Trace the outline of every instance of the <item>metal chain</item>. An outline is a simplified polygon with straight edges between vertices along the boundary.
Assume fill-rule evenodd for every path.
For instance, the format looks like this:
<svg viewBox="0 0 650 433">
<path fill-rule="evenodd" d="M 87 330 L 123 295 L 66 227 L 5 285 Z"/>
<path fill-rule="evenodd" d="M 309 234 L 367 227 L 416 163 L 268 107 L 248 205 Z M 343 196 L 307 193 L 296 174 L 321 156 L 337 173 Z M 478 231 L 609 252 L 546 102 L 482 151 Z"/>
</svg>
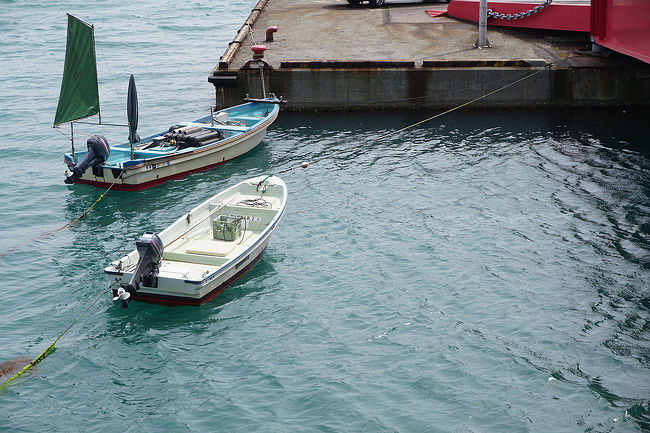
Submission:
<svg viewBox="0 0 650 433">
<path fill-rule="evenodd" d="M 492 18 L 508 20 L 513 20 L 522 19 L 529 16 L 539 12 L 547 6 L 551 4 L 552 0 L 545 0 L 544 2 L 527 11 L 515 14 L 504 14 L 495 12 L 491 9 L 487 9 L 487 14 L 488 18 Z"/>
</svg>

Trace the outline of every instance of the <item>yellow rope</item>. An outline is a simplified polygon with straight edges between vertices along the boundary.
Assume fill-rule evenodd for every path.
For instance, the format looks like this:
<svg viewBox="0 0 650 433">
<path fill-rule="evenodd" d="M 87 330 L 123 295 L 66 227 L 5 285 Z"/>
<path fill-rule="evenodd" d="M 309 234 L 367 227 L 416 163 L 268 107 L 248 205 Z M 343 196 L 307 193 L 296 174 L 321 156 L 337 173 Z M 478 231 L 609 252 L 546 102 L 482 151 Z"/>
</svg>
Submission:
<svg viewBox="0 0 650 433">
<path fill-rule="evenodd" d="M 457 106 L 415 123 L 394 131 L 389 132 L 377 138 L 364 141 L 355 146 L 351 146 L 343 150 L 345 151 L 375 142 L 387 137 L 415 127 L 447 114 L 476 102 L 501 91 L 509 87 L 519 83 L 540 73 L 547 69 L 541 69 L 535 72 L 496 89 L 483 95 Z M 294 166 L 283 170 L 278 171 L 278 174 L 284 173 L 292 170 L 298 167 Z M 309 163 L 315 163 L 328 158 L 328 156 L 324 156 L 324 157 L 313 160 Z"/>
<path fill-rule="evenodd" d="M 107 288 L 103 289 L 99 296 L 83 311 L 79 317 L 75 320 L 38 356 L 19 371 L 0 385 L 0 390 L 2 390 L 8 383 L 21 376 L 32 367 L 40 362 L 51 353 L 55 345 L 68 331 L 74 325 L 89 311 L 104 294 L 107 291 L 117 283 L 113 281 Z"/>
<path fill-rule="evenodd" d="M 452 93 L 457 94 L 473 91 L 474 87 L 467 87 L 463 88 L 458 88 L 451 90 L 442 90 L 413 97 L 389 99 L 384 98 L 375 100 L 370 100 L 362 102 L 355 102 L 354 106 L 373 106 L 377 104 L 386 103 L 423 100 L 429 98 L 435 98 L 441 95 L 447 95 Z M 291 103 L 301 104 L 299 103 L 308 104 L 313 104 L 315 100 L 298 100 L 291 97 Z M 511 77 L 498 79 L 493 81 L 493 83 L 506 82 L 512 79 Z M 530 71 L 525 71 L 516 75 L 517 76 L 525 76 L 526 77 L 530 75 Z M 476 48 L 469 48 L 471 49 L 458 51 L 456 52 L 472 51 L 476 50 Z M 327 80 L 319 80 L 323 82 Z"/>
<path fill-rule="evenodd" d="M 74 224 L 83 218 L 87 213 L 91 211 L 94 207 L 111 189 L 117 182 L 122 176 L 118 176 L 118 178 L 109 186 L 107 190 L 102 193 L 96 201 L 79 216 L 73 220 L 60 227 L 41 234 L 29 239 L 21 244 L 19 244 L 1 253 L 0 254 L 0 258 L 3 258 L 9 254 L 24 247 L 37 239 L 41 239 L 46 237 L 54 233 L 67 228 Z"/>
</svg>

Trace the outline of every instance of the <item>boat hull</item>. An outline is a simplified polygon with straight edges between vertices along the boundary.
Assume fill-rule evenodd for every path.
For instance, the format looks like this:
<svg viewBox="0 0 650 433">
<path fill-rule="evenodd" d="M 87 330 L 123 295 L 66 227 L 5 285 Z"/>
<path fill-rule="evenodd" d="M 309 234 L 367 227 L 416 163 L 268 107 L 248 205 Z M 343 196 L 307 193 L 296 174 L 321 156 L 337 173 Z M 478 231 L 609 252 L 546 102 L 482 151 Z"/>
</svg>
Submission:
<svg viewBox="0 0 650 433">
<path fill-rule="evenodd" d="M 171 294 L 167 291 L 152 290 L 146 287 L 139 291 L 133 296 L 133 300 L 146 303 L 173 306 L 198 306 L 210 301 L 222 292 L 229 286 L 235 282 L 254 267 L 261 260 L 265 247 L 249 263 L 229 277 L 218 278 L 202 287 L 199 293 L 203 296 L 191 296 L 189 293 L 185 296 L 178 294 Z M 117 289 L 113 289 L 113 296 L 117 296 Z"/>
<path fill-rule="evenodd" d="M 176 180 L 181 179 L 190 174 L 208 170 L 223 164 L 231 160 L 226 160 L 226 161 L 206 166 L 163 177 L 156 176 L 156 178 L 149 181 L 143 181 L 140 183 L 132 183 L 121 181 L 115 183 L 115 178 L 88 176 L 83 177 L 74 183 L 78 184 L 85 184 L 103 188 L 107 188 L 112 185 L 113 185 L 112 189 L 119 191 L 137 191 L 144 190 L 171 180 Z"/>
<path fill-rule="evenodd" d="M 103 169 L 103 176 L 95 176 L 92 170 L 88 170 L 76 183 L 83 183 L 101 187 L 107 187 L 113 184 L 112 189 L 130 191 L 146 189 L 170 180 L 180 179 L 192 173 L 208 170 L 232 160 L 246 153 L 256 147 L 263 139 L 266 131 L 265 127 L 247 136 L 239 139 L 231 144 L 225 144 L 211 150 L 195 154 L 181 155 L 158 162 L 144 163 L 140 166 L 124 169 L 121 173 Z"/>
</svg>

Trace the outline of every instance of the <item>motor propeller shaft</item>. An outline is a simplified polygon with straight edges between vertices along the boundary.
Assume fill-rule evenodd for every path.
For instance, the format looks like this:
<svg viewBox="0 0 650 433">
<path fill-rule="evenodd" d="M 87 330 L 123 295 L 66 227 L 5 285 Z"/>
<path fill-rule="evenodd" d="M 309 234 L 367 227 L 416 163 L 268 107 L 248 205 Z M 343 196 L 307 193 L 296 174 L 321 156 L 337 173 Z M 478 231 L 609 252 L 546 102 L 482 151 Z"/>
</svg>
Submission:
<svg viewBox="0 0 650 433">
<path fill-rule="evenodd" d="M 119 289 L 115 292 L 114 301 L 121 300 L 121 308 L 127 308 L 132 295 L 136 293 L 140 288 L 140 284 L 151 287 L 157 287 L 158 283 L 158 274 L 159 266 L 162 260 L 163 247 L 163 243 L 159 236 L 152 232 L 145 232 L 136 243 L 139 259 L 131 278 L 128 283 L 124 282 Z"/>
<path fill-rule="evenodd" d="M 110 147 L 105 137 L 97 135 L 92 135 L 87 141 L 88 150 L 81 162 L 74 166 L 71 172 L 66 172 L 66 179 L 63 181 L 67 184 L 72 184 L 79 179 L 88 168 L 101 164 L 108 159 L 110 152 Z"/>
</svg>

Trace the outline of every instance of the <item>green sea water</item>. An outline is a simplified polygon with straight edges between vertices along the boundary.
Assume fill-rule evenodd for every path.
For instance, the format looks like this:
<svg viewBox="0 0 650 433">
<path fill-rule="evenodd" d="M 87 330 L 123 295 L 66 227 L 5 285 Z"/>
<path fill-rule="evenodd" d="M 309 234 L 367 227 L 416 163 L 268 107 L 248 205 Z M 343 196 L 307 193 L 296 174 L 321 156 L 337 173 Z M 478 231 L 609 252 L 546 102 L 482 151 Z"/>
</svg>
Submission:
<svg viewBox="0 0 650 433">
<path fill-rule="evenodd" d="M 293 168 L 282 176 L 289 189 L 288 208 L 261 261 L 254 269 L 212 301 L 200 307 L 166 307 L 135 303 L 123 311 L 106 295 L 56 344 L 57 349 L 33 370 L 0 393 L 0 432 L 637 432 L 650 430 L 650 111 L 632 107 L 608 110 L 458 111 L 412 129 L 375 141 L 384 135 L 430 116 L 436 112 L 282 113 L 258 148 L 224 166 L 139 192 L 109 192 L 85 218 L 73 226 L 23 245 L 25 240 L 61 226 L 83 213 L 105 190 L 64 184 L 62 154 L 70 146 L 66 137 L 52 127 L 65 48 L 65 11 L 95 24 L 103 118 L 107 122 L 123 123 L 129 73 L 137 77 L 141 134 L 207 113 L 214 96 L 206 77 L 255 3 L 248 1 L 122 4 L 114 1 L 37 3 L 17 0 L 0 2 L 0 131 L 0 253 L 19 244 L 22 248 L 0 259 L 0 280 L 4 282 L 0 307 L 0 361 L 38 355 L 108 286 L 102 268 L 131 249 L 144 230 L 161 230 L 208 196 L 248 177 Z M 127 130 L 101 129 L 112 144 L 127 140 Z M 89 124 L 75 130 L 80 138 L 98 132 Z M 298 168 L 301 161 L 316 161 L 307 169 Z"/>
</svg>

